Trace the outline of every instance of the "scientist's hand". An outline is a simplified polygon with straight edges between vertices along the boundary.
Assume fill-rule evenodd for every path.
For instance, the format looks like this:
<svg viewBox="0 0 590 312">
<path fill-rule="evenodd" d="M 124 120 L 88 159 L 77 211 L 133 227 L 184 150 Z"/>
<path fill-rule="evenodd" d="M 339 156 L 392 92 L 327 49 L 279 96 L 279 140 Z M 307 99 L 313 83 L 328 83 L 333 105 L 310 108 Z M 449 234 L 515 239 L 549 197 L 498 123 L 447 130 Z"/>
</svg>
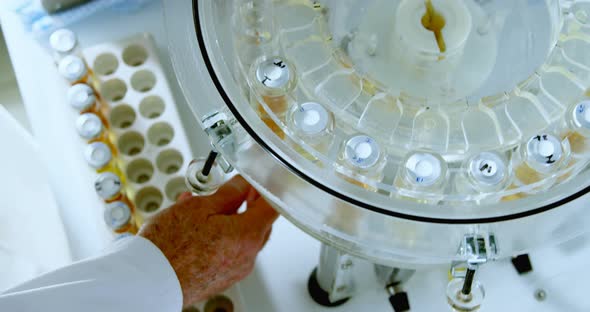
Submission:
<svg viewBox="0 0 590 312">
<path fill-rule="evenodd" d="M 170 262 L 178 277 L 183 291 L 185 305 L 195 304 L 223 291 L 250 274 L 253 269 L 257 255 L 268 239 L 272 226 L 278 215 L 275 211 L 243 178 L 238 176 L 227 183 L 212 197 L 193 197 L 187 194 L 182 195 L 176 204 L 158 215 L 142 228 L 140 235 L 152 241 L 164 254 Z M 243 201 L 248 203 L 248 210 L 242 214 L 236 214 Z"/>
</svg>

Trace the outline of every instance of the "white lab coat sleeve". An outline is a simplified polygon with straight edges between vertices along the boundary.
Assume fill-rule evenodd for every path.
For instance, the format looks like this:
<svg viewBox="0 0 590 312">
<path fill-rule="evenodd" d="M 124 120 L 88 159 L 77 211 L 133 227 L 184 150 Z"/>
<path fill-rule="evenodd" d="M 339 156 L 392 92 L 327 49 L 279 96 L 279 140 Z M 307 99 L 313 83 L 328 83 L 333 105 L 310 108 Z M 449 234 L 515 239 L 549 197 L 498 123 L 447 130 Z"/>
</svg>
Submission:
<svg viewBox="0 0 590 312">
<path fill-rule="evenodd" d="M 128 237 L 118 241 L 101 256 L 75 263 L 69 266 L 41 276 L 0 294 L 0 312 L 28 312 L 49 311 L 72 312 L 181 312 L 183 299 L 181 287 L 175 272 L 162 252 L 149 240 L 139 237 Z"/>
</svg>

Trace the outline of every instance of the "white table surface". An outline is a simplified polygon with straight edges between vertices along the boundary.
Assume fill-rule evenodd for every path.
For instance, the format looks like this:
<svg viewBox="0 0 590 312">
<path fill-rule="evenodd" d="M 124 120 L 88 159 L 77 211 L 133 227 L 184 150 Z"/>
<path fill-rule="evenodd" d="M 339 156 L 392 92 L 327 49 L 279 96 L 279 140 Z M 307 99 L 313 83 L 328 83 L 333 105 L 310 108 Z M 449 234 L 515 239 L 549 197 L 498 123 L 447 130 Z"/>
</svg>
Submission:
<svg viewBox="0 0 590 312">
<path fill-rule="evenodd" d="M 64 103 L 65 84 L 58 76 L 50 58 L 36 43 L 24 33 L 16 17 L 8 12 L 0 12 L 0 17 L 34 135 L 39 143 L 55 194 L 61 210 L 74 257 L 79 259 L 96 253 L 110 241 L 99 215 L 100 208 L 96 196 L 88 186 L 92 182 L 80 153 L 80 142 L 71 125 L 72 112 Z M 560 311 L 575 312 L 590 311 L 590 296 L 586 295 L 590 273 L 586 266 L 590 251 L 586 239 L 580 239 L 566 245 L 548 248 L 532 254 L 535 272 L 525 277 L 517 276 L 509 261 L 486 264 L 479 277 L 486 287 L 487 296 L 483 311 Z M 275 226 L 271 240 L 259 258 L 255 272 L 240 285 L 244 299 L 250 311 L 260 312 L 293 311 L 391 311 L 383 290 L 375 285 L 366 286 L 363 293 L 357 296 L 342 308 L 328 309 L 319 307 L 312 302 L 307 293 L 306 285 L 309 274 L 317 262 L 319 243 L 303 233 L 282 218 Z M 154 4 L 136 15 L 124 18 L 114 18 L 111 13 L 97 16 L 75 27 L 84 46 L 117 39 L 138 32 L 151 32 L 160 46 L 160 52 L 165 51 L 166 41 L 159 4 Z M 432 270 L 420 272 L 408 283 L 407 288 L 414 311 L 447 311 L 445 295 L 447 268 L 433 268 Z M 195 154 L 205 154 L 208 146 L 201 133 L 188 131 L 196 136 L 193 140 Z M 172 85 L 186 126 L 193 121 L 190 113 L 182 113 L 186 109 L 177 85 Z M 165 53 L 160 54 L 170 81 L 174 74 Z M 537 289 L 545 289 L 548 296 L 545 302 L 535 301 L 534 294 Z"/>
</svg>

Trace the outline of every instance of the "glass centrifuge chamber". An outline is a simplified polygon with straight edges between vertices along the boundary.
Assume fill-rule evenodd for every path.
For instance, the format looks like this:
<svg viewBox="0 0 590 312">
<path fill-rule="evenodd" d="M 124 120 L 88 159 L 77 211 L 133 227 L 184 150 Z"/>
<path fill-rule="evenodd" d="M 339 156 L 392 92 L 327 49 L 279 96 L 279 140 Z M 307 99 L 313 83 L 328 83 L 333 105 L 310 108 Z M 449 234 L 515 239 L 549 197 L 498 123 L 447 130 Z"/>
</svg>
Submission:
<svg viewBox="0 0 590 312">
<path fill-rule="evenodd" d="M 590 147 L 590 5 L 587 1 L 469 0 L 256 0 L 210 1 L 164 1 L 172 58 L 182 90 L 202 126 L 210 135 L 217 150 L 292 222 L 326 244 L 377 263 L 414 266 L 460 260 L 466 255 L 458 250 L 466 235 L 492 236 L 497 250 L 493 257 L 507 257 L 526 252 L 536 246 L 568 239 L 582 232 L 590 213 L 582 208 L 588 202 Z"/>
</svg>

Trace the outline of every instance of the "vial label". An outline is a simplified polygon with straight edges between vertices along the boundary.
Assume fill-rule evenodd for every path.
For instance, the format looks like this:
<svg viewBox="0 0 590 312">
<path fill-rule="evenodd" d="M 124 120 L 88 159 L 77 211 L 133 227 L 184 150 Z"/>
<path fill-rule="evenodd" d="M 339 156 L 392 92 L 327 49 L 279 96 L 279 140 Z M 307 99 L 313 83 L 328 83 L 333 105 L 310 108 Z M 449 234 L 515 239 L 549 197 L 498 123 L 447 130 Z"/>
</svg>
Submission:
<svg viewBox="0 0 590 312">
<path fill-rule="evenodd" d="M 543 135 L 538 135 L 530 139 L 526 147 L 527 159 L 533 166 L 540 165 L 547 167 L 552 167 L 563 158 L 563 154 L 564 152 L 560 140 L 555 136 L 547 134 L 541 134 Z"/>
<path fill-rule="evenodd" d="M 469 163 L 468 168 L 468 175 L 471 179 L 472 183 L 478 186 L 501 186 L 506 180 L 509 175 L 507 163 L 500 155 L 490 152 L 484 152 L 472 158 Z"/>
<path fill-rule="evenodd" d="M 379 161 L 381 157 L 381 151 L 380 147 L 374 139 L 364 135 L 356 136 L 348 140 L 345 146 L 345 158 L 352 166 L 362 169 L 368 169 L 376 165 Z"/>
<path fill-rule="evenodd" d="M 303 104 L 293 112 L 292 119 L 295 130 L 304 135 L 311 136 L 319 135 L 326 132 L 329 128 L 332 121 L 332 118 L 329 112 L 321 105 L 317 103 L 310 102 Z"/>
<path fill-rule="evenodd" d="M 274 59 L 265 61 L 259 64 L 256 72 L 256 76 L 259 82 L 266 87 L 274 89 L 278 89 L 286 87 L 291 79 L 291 71 L 286 62 L 279 58 L 274 58 Z"/>
<path fill-rule="evenodd" d="M 413 185 L 424 187 L 431 186 L 440 181 L 443 176 L 443 161 L 438 157 L 429 153 L 415 153 L 408 157 L 405 164 L 405 171 L 407 179 Z"/>
</svg>

